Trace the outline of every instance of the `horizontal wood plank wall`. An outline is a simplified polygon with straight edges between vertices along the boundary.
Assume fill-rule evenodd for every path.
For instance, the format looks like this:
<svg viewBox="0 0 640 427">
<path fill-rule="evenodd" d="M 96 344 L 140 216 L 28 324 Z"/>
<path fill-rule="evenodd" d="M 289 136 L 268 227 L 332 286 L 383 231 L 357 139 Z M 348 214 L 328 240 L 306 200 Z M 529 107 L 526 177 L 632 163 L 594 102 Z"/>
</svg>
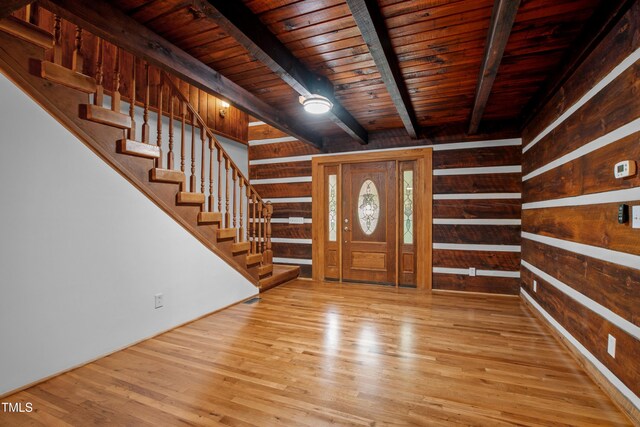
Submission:
<svg viewBox="0 0 640 427">
<path fill-rule="evenodd" d="M 434 289 L 507 294 L 517 294 L 520 258 L 521 172 L 511 172 L 521 166 L 521 145 L 516 145 L 455 150 L 434 150 L 434 160 L 433 243 Z M 470 276 L 470 268 L 476 268 L 476 276 Z"/>
<path fill-rule="evenodd" d="M 640 365 L 640 229 L 632 229 L 629 223 L 619 225 L 617 218 L 618 204 L 640 205 L 640 176 L 615 180 L 612 169 L 617 162 L 630 159 L 640 163 L 640 61 L 640 3 L 636 3 L 538 115 L 530 123 L 523 133 L 523 184 L 521 292 L 524 298 L 535 303 L 530 305 L 540 311 L 578 350 L 595 368 L 601 381 L 611 381 L 608 387 L 618 389 L 614 396 L 633 418 L 639 413 Z M 615 358 L 606 351 L 609 334 L 616 338 Z"/>
<path fill-rule="evenodd" d="M 433 228 L 434 243 L 433 260 L 435 289 L 517 294 L 520 261 L 521 175 L 521 147 L 519 139 L 504 140 L 457 143 L 441 143 L 433 146 L 434 223 Z M 311 224 L 312 220 L 311 199 L 311 157 L 320 154 L 318 150 L 260 122 L 254 122 L 249 128 L 250 179 L 260 194 L 274 203 L 274 222 L 272 229 L 274 255 L 276 262 L 301 265 L 302 277 L 311 277 Z M 306 224 L 286 224 L 288 217 L 303 217 Z M 469 267 L 477 268 L 478 276 L 469 277 Z M 451 245 L 446 248 L 438 248 L 440 244 Z"/>
<path fill-rule="evenodd" d="M 311 278 L 312 247 L 311 243 L 312 233 L 311 229 L 312 211 L 311 155 L 320 154 L 319 150 L 261 122 L 252 122 L 249 127 L 249 140 L 250 180 L 261 196 L 273 203 L 272 228 L 272 249 L 275 263 L 301 266 L 300 277 Z M 287 224 L 290 217 L 304 218 L 304 224 Z"/>
</svg>

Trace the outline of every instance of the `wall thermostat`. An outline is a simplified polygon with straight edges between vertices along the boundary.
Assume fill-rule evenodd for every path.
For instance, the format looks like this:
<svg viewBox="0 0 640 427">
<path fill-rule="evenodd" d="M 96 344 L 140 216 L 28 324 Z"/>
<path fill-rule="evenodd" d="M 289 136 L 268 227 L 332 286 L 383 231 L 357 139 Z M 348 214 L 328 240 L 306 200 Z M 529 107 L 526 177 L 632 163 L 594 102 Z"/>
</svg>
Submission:
<svg viewBox="0 0 640 427">
<path fill-rule="evenodd" d="M 626 160 L 620 162 L 616 164 L 614 168 L 614 172 L 615 178 L 623 178 L 635 175 L 636 173 L 636 162 L 632 160 Z"/>
</svg>

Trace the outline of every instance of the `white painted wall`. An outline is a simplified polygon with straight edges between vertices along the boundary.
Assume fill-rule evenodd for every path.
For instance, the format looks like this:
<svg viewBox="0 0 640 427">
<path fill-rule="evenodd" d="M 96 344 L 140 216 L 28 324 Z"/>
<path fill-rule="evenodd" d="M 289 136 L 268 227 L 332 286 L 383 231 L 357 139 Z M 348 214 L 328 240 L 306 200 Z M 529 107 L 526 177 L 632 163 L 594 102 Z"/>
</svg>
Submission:
<svg viewBox="0 0 640 427">
<path fill-rule="evenodd" d="M 9 391 L 95 358 L 255 294 L 257 288 L 206 248 L 87 148 L 0 73 L 0 183 L 0 335 L 0 395 Z M 165 308 L 154 310 L 154 296 L 157 292 L 165 295 Z"/>
</svg>

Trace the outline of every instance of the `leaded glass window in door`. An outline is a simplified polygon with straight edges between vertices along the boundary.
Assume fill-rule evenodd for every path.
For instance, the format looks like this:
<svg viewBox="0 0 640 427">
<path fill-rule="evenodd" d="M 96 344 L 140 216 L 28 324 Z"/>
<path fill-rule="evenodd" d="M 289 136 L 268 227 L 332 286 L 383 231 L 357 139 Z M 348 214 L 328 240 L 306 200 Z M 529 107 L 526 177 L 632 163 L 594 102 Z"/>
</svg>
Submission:
<svg viewBox="0 0 640 427">
<path fill-rule="evenodd" d="M 337 176 L 334 174 L 330 174 L 328 182 L 328 214 L 329 236 L 329 241 L 333 242 L 337 240 Z"/>
<path fill-rule="evenodd" d="M 358 198 L 358 217 L 360 226 L 366 235 L 372 235 L 377 226 L 380 213 L 380 204 L 378 190 L 373 181 L 369 180 L 365 180 L 361 187 Z"/>
<path fill-rule="evenodd" d="M 404 244 L 413 244 L 414 213 L 413 182 L 413 170 L 405 170 L 403 173 L 403 186 L 402 184 L 403 192 L 403 240 Z"/>
</svg>

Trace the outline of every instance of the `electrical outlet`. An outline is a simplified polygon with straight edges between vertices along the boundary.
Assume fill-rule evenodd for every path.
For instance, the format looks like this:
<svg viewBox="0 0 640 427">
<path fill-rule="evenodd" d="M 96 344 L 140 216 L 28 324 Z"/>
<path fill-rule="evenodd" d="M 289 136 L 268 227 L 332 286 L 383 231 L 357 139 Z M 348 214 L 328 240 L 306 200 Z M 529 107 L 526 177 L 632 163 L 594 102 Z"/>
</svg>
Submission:
<svg viewBox="0 0 640 427">
<path fill-rule="evenodd" d="M 536 292 L 537 292 L 537 280 L 533 280 L 533 291 Z"/>
<path fill-rule="evenodd" d="M 164 306 L 164 295 L 161 293 L 155 295 L 155 309 L 158 309 Z"/>
<path fill-rule="evenodd" d="M 608 346 L 607 350 L 609 354 L 610 355 L 614 358 L 615 358 L 616 348 L 616 338 L 610 334 L 608 334 Z"/>
<path fill-rule="evenodd" d="M 476 268 L 470 267 L 469 270 L 469 276 L 476 276 Z"/>
</svg>

